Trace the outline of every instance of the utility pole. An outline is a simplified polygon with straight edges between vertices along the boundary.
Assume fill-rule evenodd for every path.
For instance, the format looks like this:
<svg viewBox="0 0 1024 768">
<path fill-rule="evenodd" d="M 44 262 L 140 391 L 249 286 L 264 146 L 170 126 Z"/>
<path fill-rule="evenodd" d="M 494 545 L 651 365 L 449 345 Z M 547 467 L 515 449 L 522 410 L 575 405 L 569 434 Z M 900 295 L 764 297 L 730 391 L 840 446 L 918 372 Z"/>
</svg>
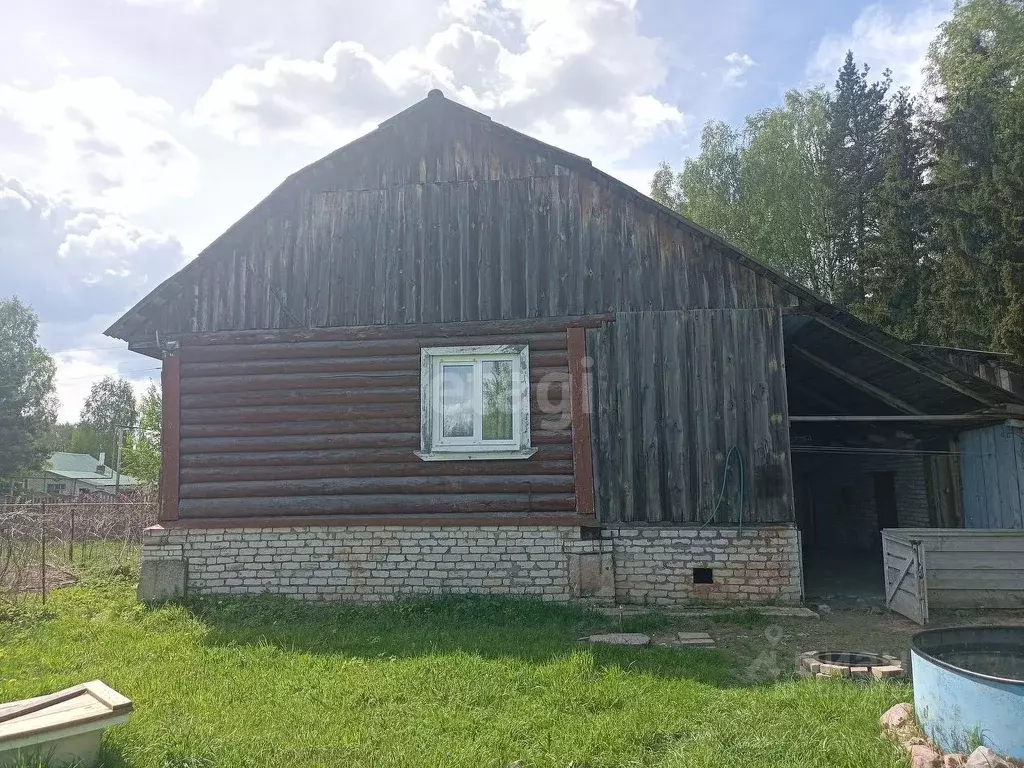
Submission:
<svg viewBox="0 0 1024 768">
<path fill-rule="evenodd" d="M 121 472 L 122 443 L 125 430 L 132 428 L 119 426 L 116 429 L 115 462 L 115 484 L 114 495 L 116 500 L 119 493 Z"/>
<path fill-rule="evenodd" d="M 116 433 L 115 458 L 115 499 L 119 492 L 121 473 L 122 445 L 124 434 L 129 431 L 138 430 L 142 430 L 141 425 L 132 425 L 128 426 L 117 426 L 115 431 Z"/>
</svg>

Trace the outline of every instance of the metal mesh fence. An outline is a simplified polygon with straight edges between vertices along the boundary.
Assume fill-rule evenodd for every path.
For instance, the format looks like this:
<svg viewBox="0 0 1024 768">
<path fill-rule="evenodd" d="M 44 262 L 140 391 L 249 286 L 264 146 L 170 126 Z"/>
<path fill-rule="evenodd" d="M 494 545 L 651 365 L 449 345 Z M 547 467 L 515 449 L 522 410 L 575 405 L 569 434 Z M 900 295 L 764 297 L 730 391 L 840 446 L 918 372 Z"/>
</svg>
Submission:
<svg viewBox="0 0 1024 768">
<path fill-rule="evenodd" d="M 86 500 L 41 500 L 0 502 L 0 608 L 15 605 L 28 594 L 41 594 L 44 599 L 53 588 L 71 583 L 91 571 L 131 570 L 137 566 L 142 530 L 156 521 L 157 507 L 155 496 L 139 493 L 98 501 L 94 495 Z"/>
</svg>

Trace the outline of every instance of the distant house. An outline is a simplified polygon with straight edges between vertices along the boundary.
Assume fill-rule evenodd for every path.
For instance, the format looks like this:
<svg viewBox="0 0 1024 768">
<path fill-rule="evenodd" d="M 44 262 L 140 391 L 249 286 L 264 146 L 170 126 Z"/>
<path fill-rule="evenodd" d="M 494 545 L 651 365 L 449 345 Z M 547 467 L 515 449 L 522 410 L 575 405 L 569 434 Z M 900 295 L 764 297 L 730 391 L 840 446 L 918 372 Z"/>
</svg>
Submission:
<svg viewBox="0 0 1024 768">
<path fill-rule="evenodd" d="M 125 491 L 134 490 L 140 486 L 140 481 L 122 473 L 119 480 L 116 472 L 105 464 L 105 455 L 101 452 L 99 458 L 86 454 L 55 452 L 47 461 L 46 466 L 42 474 L 26 480 L 26 490 L 57 496 L 75 496 L 94 493 L 114 494 L 116 490 Z"/>
</svg>

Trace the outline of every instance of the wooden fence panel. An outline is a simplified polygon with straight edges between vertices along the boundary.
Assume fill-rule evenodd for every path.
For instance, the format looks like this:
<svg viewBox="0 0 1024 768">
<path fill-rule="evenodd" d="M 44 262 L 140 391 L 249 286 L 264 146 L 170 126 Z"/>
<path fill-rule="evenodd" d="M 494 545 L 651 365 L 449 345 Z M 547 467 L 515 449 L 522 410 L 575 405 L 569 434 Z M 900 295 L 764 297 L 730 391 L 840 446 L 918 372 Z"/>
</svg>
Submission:
<svg viewBox="0 0 1024 768">
<path fill-rule="evenodd" d="M 920 541 L 927 564 L 927 595 L 931 606 L 963 606 L 990 605 L 996 607 L 1024 607 L 1024 531 L 1014 530 L 926 529 L 887 529 L 883 534 L 883 540 Z"/>
</svg>

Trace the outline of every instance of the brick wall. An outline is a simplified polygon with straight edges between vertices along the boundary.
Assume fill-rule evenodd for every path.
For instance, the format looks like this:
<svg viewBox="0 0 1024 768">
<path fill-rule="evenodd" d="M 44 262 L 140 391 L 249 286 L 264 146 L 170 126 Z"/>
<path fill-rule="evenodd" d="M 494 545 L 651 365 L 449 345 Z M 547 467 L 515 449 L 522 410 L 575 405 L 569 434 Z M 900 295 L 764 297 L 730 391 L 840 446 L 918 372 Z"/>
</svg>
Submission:
<svg viewBox="0 0 1024 768">
<path fill-rule="evenodd" d="M 590 599 L 665 606 L 695 600 L 795 602 L 800 599 L 800 562 L 795 529 L 779 527 L 704 530 L 662 527 L 605 529 L 601 540 L 583 540 L 577 527 L 514 526 L 456 527 L 367 526 L 222 529 L 147 529 L 143 538 L 143 570 L 139 595 L 145 599 L 158 599 L 185 591 L 210 594 L 257 594 L 268 592 L 313 600 L 380 602 L 408 596 L 461 593 L 534 596 L 549 600 Z M 694 584 L 693 568 L 712 568 L 712 584 Z"/>
<path fill-rule="evenodd" d="M 159 558 L 186 558 L 188 589 L 198 593 L 257 594 L 267 591 L 301 598 L 361 602 L 375 602 L 409 595 L 458 593 L 531 595 L 553 600 L 568 600 L 568 575 L 563 540 L 578 536 L 578 528 L 510 526 L 506 527 L 308 527 L 261 529 L 190 529 L 147 532 L 143 544 L 143 560 Z"/>
<path fill-rule="evenodd" d="M 804 523 L 805 547 L 849 551 L 880 551 L 881 545 L 878 523 L 873 472 L 894 472 L 898 527 L 929 527 L 929 510 L 923 458 L 920 454 L 885 454 L 813 455 L 796 453 L 793 460 L 798 514 L 802 511 L 801 497 L 809 492 L 814 496 L 815 519 L 811 525 Z"/>
<path fill-rule="evenodd" d="M 756 602 L 798 602 L 801 597 L 800 555 L 796 528 L 780 527 L 744 528 L 718 528 L 699 530 L 695 528 L 615 528 L 606 531 L 613 543 L 616 601 L 621 603 L 669 605 L 695 600 L 714 600 Z M 694 583 L 695 568 L 711 568 L 711 584 Z"/>
</svg>

